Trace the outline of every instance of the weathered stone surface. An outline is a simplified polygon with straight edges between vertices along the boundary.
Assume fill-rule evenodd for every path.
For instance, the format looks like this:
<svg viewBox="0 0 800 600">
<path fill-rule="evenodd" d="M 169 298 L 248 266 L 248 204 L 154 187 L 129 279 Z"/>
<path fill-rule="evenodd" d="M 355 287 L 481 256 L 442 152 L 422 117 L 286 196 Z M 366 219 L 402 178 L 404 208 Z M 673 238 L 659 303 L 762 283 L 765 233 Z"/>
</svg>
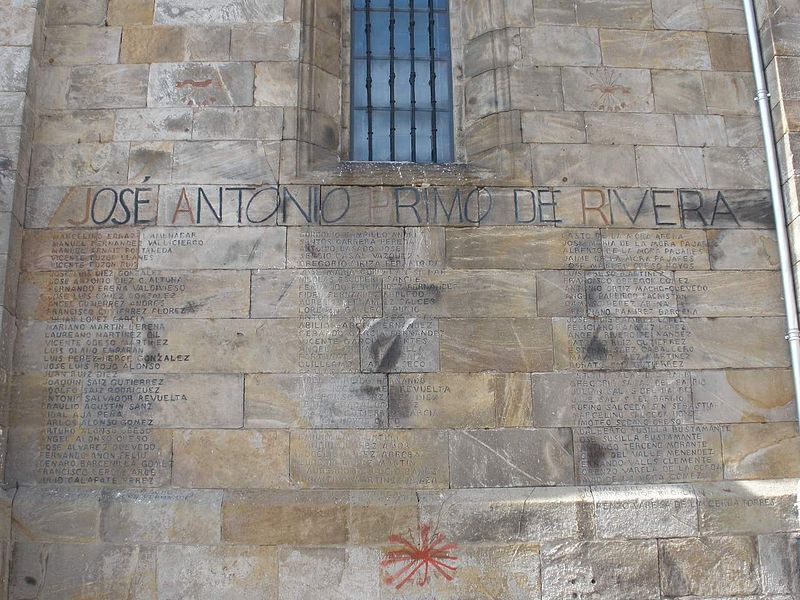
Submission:
<svg viewBox="0 0 800 600">
<path fill-rule="evenodd" d="M 28 70 L 31 57 L 31 49 L 26 47 L 0 47 L 0 78 L 0 91 L 7 92 L 24 92 L 26 89 Z"/>
<path fill-rule="evenodd" d="M 165 63 L 151 65 L 148 89 L 148 107 L 178 107 L 185 106 L 194 107 L 217 106 L 253 106 L 253 93 L 254 71 L 251 63 Z"/>
<path fill-rule="evenodd" d="M 638 182 L 636 173 L 633 146 L 592 145 L 576 144 L 561 145 L 553 144 L 538 144 L 531 147 L 531 156 L 533 171 L 533 179 L 540 184 L 554 186 L 566 184 L 577 186 L 636 186 Z M 602 110 L 599 108 L 584 108 L 572 108 L 572 110 Z M 579 85 L 590 85 L 583 82 Z"/>
<path fill-rule="evenodd" d="M 776 272 L 761 272 L 755 271 L 744 274 L 740 272 L 679 272 L 675 274 L 679 315 L 684 316 L 722 317 L 727 316 L 767 316 L 784 314 L 784 304 L 781 296 L 780 279 Z"/>
<path fill-rule="evenodd" d="M 698 231 L 630 230 L 603 230 L 603 257 L 606 268 L 627 269 L 643 268 L 648 269 L 666 269 L 705 270 L 709 269 L 707 242 L 705 233 Z"/>
<path fill-rule="evenodd" d="M 707 109 L 701 73 L 696 71 L 664 70 L 653 70 L 652 78 L 655 101 L 655 107 L 658 112 L 666 112 L 700 114 L 705 113 Z"/>
<path fill-rule="evenodd" d="M 115 115 L 114 111 L 96 110 L 89 111 L 67 111 L 54 114 L 42 115 L 37 119 L 35 138 L 38 143 L 49 144 L 96 142 L 110 142 L 114 136 L 114 125 Z"/>
<path fill-rule="evenodd" d="M 658 551 L 655 541 L 569 541 L 545 544 L 542 548 L 542 598 L 546 600 L 560 599 L 573 594 L 614 598 L 646 598 L 657 597 L 659 593 L 658 568 Z"/>
<path fill-rule="evenodd" d="M 140 109 L 120 110 L 116 112 L 113 131 L 115 139 L 121 141 L 187 140 L 191 138 L 192 124 L 192 110 L 187 108 L 169 108 L 165 109 Z"/>
<path fill-rule="evenodd" d="M 127 182 L 129 150 L 128 144 L 120 143 L 83 143 L 75 146 L 51 145 L 36 145 L 32 159 L 30 181 L 32 186 L 53 185 L 104 185 Z"/>
<path fill-rule="evenodd" d="M 588 66 L 601 64 L 601 52 L 599 36 L 596 29 L 580 27 L 548 26 L 538 26 L 534 28 L 524 28 L 520 30 L 520 43 L 523 60 L 535 65 L 574 66 Z"/>
<path fill-rule="evenodd" d="M 103 541 L 118 544 L 159 543 L 207 544 L 220 543 L 222 491 L 209 490 L 125 490 L 119 491 L 103 490 L 100 499 L 102 510 L 102 519 L 100 523 L 100 533 Z"/>
<path fill-rule="evenodd" d="M 746 115 L 755 113 L 755 105 L 753 101 L 755 90 L 755 84 L 751 73 L 721 72 L 708 71 L 703 73 L 703 86 L 705 91 L 708 111 L 714 114 L 727 115 Z"/>
<path fill-rule="evenodd" d="M 495 426 L 496 416 L 495 377 L 487 374 L 444 374 L 432 373 L 428 374 L 394 375 L 389 376 L 389 426 L 397 428 L 478 428 Z"/>
<path fill-rule="evenodd" d="M 693 413 L 691 380 L 689 376 L 679 372 L 648 373 L 640 372 L 579 372 L 575 373 L 553 373 L 533 374 L 533 410 L 534 422 L 540 427 L 608 427 L 688 424 L 692 422 Z"/>
<path fill-rule="evenodd" d="M 724 119 L 717 115 L 675 115 L 678 138 L 678 143 L 682 146 L 724 146 L 728 143 L 727 138 Z"/>
<path fill-rule="evenodd" d="M 34 37 L 37 10 L 35 6 L 27 6 L 19 4 L 11 5 L 6 4 L 0 11 L 2 18 L 2 25 L 0 25 L 0 44 L 11 46 L 25 46 L 30 44 Z"/>
<path fill-rule="evenodd" d="M 548 316 L 583 316 L 587 315 L 586 302 L 585 275 L 580 271 L 545 271 L 536 273 L 537 289 L 538 315 L 543 317 Z"/>
<path fill-rule="evenodd" d="M 296 64 L 286 61 L 278 61 L 274 62 L 260 62 L 256 63 L 254 75 L 255 79 L 254 104 L 258 106 L 296 106 L 298 99 L 298 85 L 300 77 L 300 70 Z"/>
<path fill-rule="evenodd" d="M 143 24 L 145 25 L 153 23 L 154 0 L 108 0 L 107 20 L 108 24 L 113 26 L 122 25 Z"/>
<path fill-rule="evenodd" d="M 332 228 L 289 228 L 287 244 L 287 268 L 314 268 L 318 269 L 337 268 L 402 268 L 404 264 L 404 252 L 403 231 L 399 228 L 384 228 L 376 229 L 341 227 Z"/>
<path fill-rule="evenodd" d="M 536 313 L 536 280 L 534 274 L 529 272 L 474 271 L 414 271 L 387 275 L 384 280 L 383 293 L 383 311 L 388 316 L 455 317 L 526 317 Z"/>
<path fill-rule="evenodd" d="M 550 321 L 546 319 L 443 319 L 439 320 L 441 370 L 451 372 L 495 371 L 506 372 L 518 372 L 547 371 L 552 369 L 552 337 Z"/>
<path fill-rule="evenodd" d="M 594 502 L 595 526 L 599 538 L 621 538 L 625 539 L 683 537 L 699 534 L 697 520 L 697 500 L 693 488 L 687 485 L 640 485 L 636 486 L 600 486 L 591 488 Z"/>
<path fill-rule="evenodd" d="M 704 425 L 678 425 L 671 426 L 640 428 L 588 428 L 575 431 L 575 451 L 579 482 L 586 484 L 647 483 L 664 482 L 710 481 L 722 479 L 722 445 L 720 439 L 720 429 L 726 426 Z"/>
<path fill-rule="evenodd" d="M 676 292 L 673 273 L 661 271 L 591 271 L 586 274 L 586 285 L 588 316 L 593 317 L 615 316 L 619 317 L 632 316 L 654 317 L 677 316 Z"/>
<path fill-rule="evenodd" d="M 653 31 L 641 31 L 610 29 L 601 30 L 600 42 L 603 54 L 603 64 L 614 67 L 627 67 L 665 69 L 707 70 L 712 68 L 707 39 L 704 33 L 659 30 Z"/>
<path fill-rule="evenodd" d="M 99 490 L 67 489 L 55 487 L 24 487 L 19 488 L 14 498 L 13 517 L 15 524 L 14 535 L 16 541 L 33 542 L 59 542 L 90 543 L 99 540 L 100 504 L 100 494 Z"/>
<path fill-rule="evenodd" d="M 350 491 L 349 496 L 348 539 L 351 544 L 384 544 L 390 535 L 397 534 L 403 534 L 410 530 L 416 530 L 419 524 L 417 492 L 408 491 L 388 491 L 384 490 L 366 491 Z"/>
<path fill-rule="evenodd" d="M 130 182 L 155 184 L 160 183 L 170 183 L 173 158 L 173 142 L 140 142 L 130 144 L 130 152 L 128 178 Z"/>
<path fill-rule="evenodd" d="M 641 69 L 622 69 L 602 67 L 565 67 L 563 70 L 564 108 L 568 110 L 605 111 L 610 112 L 652 112 L 654 107 L 653 94 L 649 71 Z"/>
<path fill-rule="evenodd" d="M 650 29 L 653 21 L 651 4 L 643 0 L 578 0 L 575 4 L 578 24 L 588 26 L 633 28 L 640 29 Z M 535 17 L 539 19 L 539 13 Z"/>
<path fill-rule="evenodd" d="M 209 108 L 197 113 L 194 123 L 192 137 L 197 140 L 280 140 L 282 135 L 283 117 L 283 111 L 277 108 L 265 107 Z"/>
<path fill-rule="evenodd" d="M 281 228 L 272 228 L 266 229 L 254 228 L 230 230 L 226 228 L 148 228 L 142 231 L 140 247 L 140 265 L 144 268 L 171 269 L 197 269 L 206 268 L 231 269 L 280 268 L 284 266 L 285 231 Z"/>
<path fill-rule="evenodd" d="M 44 14 L 47 25 L 70 25 L 79 24 L 102 25 L 106 15 L 106 0 L 88 0 L 85 2 L 76 2 L 69 0 L 55 0 L 48 3 Z"/>
<path fill-rule="evenodd" d="M 450 539 L 459 543 L 468 543 L 544 541 L 570 538 L 587 533 L 588 522 L 592 499 L 588 488 L 562 487 L 537 487 L 512 489 L 466 489 L 420 494 L 420 521 L 435 523 Z"/>
<path fill-rule="evenodd" d="M 10 598 L 25 598 L 36 597 L 49 600 L 66 597 L 81 598 L 121 598 L 127 595 L 145 600 L 156 600 L 157 596 L 155 587 L 156 569 L 156 551 L 153 547 L 119 546 L 100 544 L 39 544 L 19 543 L 14 545 L 9 593 Z"/>
<path fill-rule="evenodd" d="M 358 327 L 350 321 L 309 319 L 247 320 L 238 319 L 195 320 L 184 319 L 149 322 L 144 328 L 148 334 L 137 342 L 134 368 L 141 371 L 156 370 L 169 373 L 199 372 L 204 373 L 255 373 L 354 372 L 359 370 Z"/>
<path fill-rule="evenodd" d="M 571 431 L 564 429 L 500 429 L 492 430 L 451 431 L 450 436 L 450 469 L 451 485 L 456 488 L 489 487 L 512 487 L 546 485 L 566 485 L 574 481 Z"/>
<path fill-rule="evenodd" d="M 702 188 L 707 187 L 706 173 L 704 167 L 704 152 L 697 148 L 688 148 L 661 146 L 643 146 L 636 148 L 636 161 L 640 184 L 653 187 L 681 188 L 679 187 Z"/>
<path fill-rule="evenodd" d="M 256 184 L 275 182 L 277 176 L 279 142 L 244 141 L 240 142 L 225 141 L 185 142 L 175 142 L 172 178 L 173 183 L 186 183 L 190 182 L 207 183 Z"/>
<path fill-rule="evenodd" d="M 232 487 L 255 488 L 279 488 L 288 486 L 289 436 L 287 432 L 250 430 L 235 431 L 231 430 L 177 431 L 174 436 L 173 455 L 173 484 L 180 487 L 195 488 L 225 488 Z"/>
<path fill-rule="evenodd" d="M 133 25 L 124 28 L 119 58 L 121 63 L 170 63 L 183 60 L 185 56 L 185 30 L 179 27 L 161 26 L 140 26 Z"/>
<path fill-rule="evenodd" d="M 795 575 L 798 571 L 798 559 L 796 551 L 798 537 L 794 534 L 780 534 L 775 534 L 758 536 L 757 541 L 759 554 L 762 586 L 763 591 L 769 593 L 776 593 L 787 592 L 796 594 L 798 589 L 798 583 Z"/>
<path fill-rule="evenodd" d="M 74 230 L 26 231 L 23 243 L 23 256 L 22 269 L 29 271 L 59 271 L 109 269 L 133 269 L 137 267 L 138 241 L 138 233 L 132 229 L 102 229 L 83 232 Z"/>
<path fill-rule="evenodd" d="M 800 476 L 800 469 L 792 458 L 800 447 L 800 437 L 793 423 L 742 424 L 732 424 L 722 435 L 723 449 L 725 456 L 725 477 L 732 479 L 746 479 L 761 478 L 765 479 Z"/>
<path fill-rule="evenodd" d="M 231 59 L 237 61 L 259 61 L 268 58 L 273 61 L 288 61 L 295 60 L 299 57 L 300 34 L 300 27 L 296 24 L 279 22 L 261 25 L 233 28 L 231 39 Z"/>
<path fill-rule="evenodd" d="M 164 545 L 157 549 L 157 586 L 159 598 L 186 598 L 210 595 L 221 600 L 267 600 L 277 597 L 278 581 L 277 548 L 261 546 L 186 546 Z"/>
<path fill-rule="evenodd" d="M 348 494 L 340 492 L 316 491 L 226 491 L 223 500 L 223 523 L 222 534 L 225 542 L 235 544 L 287 545 L 299 546 L 345 544 L 348 538 Z"/>
<path fill-rule="evenodd" d="M 181 25 L 216 23 L 245 24 L 263 22 L 268 23 L 281 20 L 283 16 L 283 3 L 276 0 L 235 0 L 222 4 L 214 0 L 156 0 L 155 9 L 155 21 L 159 23 L 167 23 Z"/>
<path fill-rule="evenodd" d="M 797 514 L 797 480 L 779 480 L 777 481 L 763 481 L 700 483 L 694 485 L 698 495 L 700 532 L 704 535 L 723 535 L 748 534 L 796 530 Z"/>
<path fill-rule="evenodd" d="M 71 25 L 69 26 L 48 28 L 44 58 L 49 64 L 60 65 L 103 64 L 116 64 L 119 54 L 121 29 L 113 27 L 98 27 Z"/>
<path fill-rule="evenodd" d="M 714 538 L 694 538 L 663 540 L 659 542 L 662 591 L 671 596 L 685 596 L 692 595 L 707 596 L 711 594 L 740 595 L 756 593 L 759 588 L 757 575 L 758 561 L 754 539 L 741 537 L 716 537 Z"/>
<path fill-rule="evenodd" d="M 496 419 L 498 427 L 533 427 L 531 380 L 527 374 L 521 373 L 513 373 L 511 374 L 495 374 L 494 379 L 494 386 L 496 409 Z"/>
<path fill-rule="evenodd" d="M 430 227 L 428 228 L 409 228 L 405 230 L 404 248 L 406 268 L 424 268 L 435 269 L 444 267 L 445 259 L 445 230 L 441 227 Z"/>
<path fill-rule="evenodd" d="M 711 269 L 720 270 L 775 269 L 779 266 L 778 250 L 774 232 L 749 230 L 713 230 L 708 232 L 708 243 L 711 265 Z"/>
<path fill-rule="evenodd" d="M 787 370 L 768 369 L 756 370 L 699 371 L 692 374 L 692 392 L 694 407 L 694 418 L 697 423 L 788 421 L 795 419 L 796 410 L 793 404 L 794 396 L 790 374 Z"/>
<path fill-rule="evenodd" d="M 249 428 L 383 428 L 387 427 L 388 393 L 386 377 L 382 375 L 251 375 L 246 378 L 245 425 Z"/>
<path fill-rule="evenodd" d="M 88 65 L 73 67 L 70 72 L 69 85 L 66 98 L 66 107 L 78 109 L 124 108 L 144 107 L 147 102 L 147 85 L 148 69 L 147 65 Z"/>
<path fill-rule="evenodd" d="M 704 154 L 709 186 L 713 187 L 722 185 L 726 187 L 751 189 L 768 187 L 768 182 L 765 153 L 762 148 L 708 148 Z"/>
<path fill-rule="evenodd" d="M 586 113 L 586 132 L 589 143 L 596 144 L 677 144 L 675 122 L 672 115 L 653 114 L 601 113 Z"/>
<path fill-rule="evenodd" d="M 292 479 L 301 485 L 307 487 L 342 489 L 354 488 L 359 489 L 402 488 L 432 489 L 448 487 L 447 434 L 443 432 L 413 431 L 315 430 L 299 430 L 292 433 L 290 454 Z"/>
<path fill-rule="evenodd" d="M 291 270 L 258 271 L 252 274 L 252 294 L 251 309 L 253 317 L 379 317 L 382 313 L 382 278 L 379 272 L 367 270 L 304 270 Z"/>
<path fill-rule="evenodd" d="M 728 0 L 713 0 L 709 1 L 693 0 L 686 2 L 679 0 L 654 0 L 653 5 L 654 20 L 658 28 L 686 30 L 744 32 L 744 20 L 742 7 L 735 3 Z"/>
<path fill-rule="evenodd" d="M 363 325 L 361 331 L 361 370 L 368 372 L 386 373 L 399 372 L 435 372 L 439 370 L 440 358 L 440 331 L 438 321 L 433 319 L 399 318 L 372 319 Z"/>
<path fill-rule="evenodd" d="M 602 267 L 602 261 L 599 230 L 563 230 L 546 228 L 504 227 L 472 228 L 447 230 L 446 235 L 446 254 L 448 267 L 458 269 L 593 269 Z"/>
<path fill-rule="evenodd" d="M 380 596 L 379 562 L 381 557 L 378 549 L 365 547 L 347 547 L 345 548 L 281 548 L 280 553 L 280 598 L 288 600 L 302 600 L 308 598 L 375 598 Z M 295 573 L 313 573 L 314 577 L 291 576 Z"/>
</svg>

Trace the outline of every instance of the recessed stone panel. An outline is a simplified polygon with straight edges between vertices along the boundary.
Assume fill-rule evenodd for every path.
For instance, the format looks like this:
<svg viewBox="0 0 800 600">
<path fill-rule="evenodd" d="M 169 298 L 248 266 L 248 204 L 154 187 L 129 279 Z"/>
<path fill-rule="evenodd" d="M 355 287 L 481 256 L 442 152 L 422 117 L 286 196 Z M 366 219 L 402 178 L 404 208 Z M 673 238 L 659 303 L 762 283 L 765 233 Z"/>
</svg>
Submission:
<svg viewBox="0 0 800 600">
<path fill-rule="evenodd" d="M 575 431 L 576 464 L 579 482 L 583 484 L 601 484 L 706 481 L 718 480 L 723 478 L 720 430 L 728 426 L 700 425 L 679 425 L 666 427 L 613 427 L 583 428 Z"/>
<path fill-rule="evenodd" d="M 137 230 L 128 229 L 83 231 L 77 230 L 45 230 L 27 231 L 24 238 L 22 268 L 28 271 L 60 271 L 106 269 L 136 269 L 138 261 L 139 243 Z"/>
<path fill-rule="evenodd" d="M 384 281 L 384 312 L 388 316 L 451 317 L 527 317 L 536 314 L 536 281 L 533 273 L 521 273 L 494 271 L 406 271 L 387 275 Z"/>
<path fill-rule="evenodd" d="M 305 430 L 292 432 L 291 447 L 291 472 L 293 481 L 304 487 L 343 489 L 367 489 L 400 488 L 434 489 L 449 487 L 447 437 L 445 432 L 425 431 Z"/>
<path fill-rule="evenodd" d="M 632 230 L 604 230 L 603 235 L 603 256 L 606 268 L 615 269 L 657 269 L 706 270 L 710 268 L 705 233 L 698 231 Z"/>
<path fill-rule="evenodd" d="M 434 319 L 398 318 L 387 318 L 385 319 L 375 319 L 364 324 L 361 331 L 361 369 L 366 372 L 390 373 L 395 372 L 435 372 L 439 370 L 439 357 L 440 335 L 438 322 Z"/>
<path fill-rule="evenodd" d="M 245 425 L 249 428 L 385 428 L 387 424 L 387 383 L 385 375 L 354 374 L 350 375 L 262 375 L 249 375 L 246 380 Z"/>
<path fill-rule="evenodd" d="M 588 317 L 656 317 L 677 316 L 674 274 L 662 271 L 591 271 L 586 274 L 586 288 Z"/>
<path fill-rule="evenodd" d="M 331 317 L 379 317 L 382 313 L 382 278 L 380 272 L 368 270 L 272 270 L 255 272 L 252 276 L 252 294 L 251 311 L 253 317 L 301 317 L 308 318 Z"/>
<path fill-rule="evenodd" d="M 691 377 L 686 373 L 666 371 L 658 373 L 636 372 L 590 372 L 534 374 L 532 378 L 534 399 L 533 415 L 536 426 L 551 427 L 603 427 L 673 425 L 693 423 Z"/>
<path fill-rule="evenodd" d="M 403 268 L 404 247 L 403 230 L 398 228 L 364 228 L 337 227 L 333 228 L 289 228 L 287 246 L 287 268 L 314 268 L 318 269 L 333 268 L 341 269 L 376 268 Z"/>
</svg>

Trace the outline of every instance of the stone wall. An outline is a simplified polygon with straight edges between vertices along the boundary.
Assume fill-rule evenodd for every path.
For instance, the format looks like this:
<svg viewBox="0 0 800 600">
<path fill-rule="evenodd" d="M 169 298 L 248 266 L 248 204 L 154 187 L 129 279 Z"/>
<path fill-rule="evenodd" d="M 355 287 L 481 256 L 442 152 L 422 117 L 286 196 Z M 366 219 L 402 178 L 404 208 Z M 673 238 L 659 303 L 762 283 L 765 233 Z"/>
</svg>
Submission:
<svg viewBox="0 0 800 600">
<path fill-rule="evenodd" d="M 777 253 L 742 12 L 737 0 L 451 0 L 458 164 L 441 166 L 347 163 L 349 6 L 331 0 L 49 0 L 40 11 L 41 44 L 34 45 L 35 85 L 27 97 L 33 135 L 31 166 L 18 169 L 28 192 L 15 204 L 24 232 L 15 310 L 6 322 L 16 332 L 6 481 L 14 494 L 9 598 L 463 599 L 470 598 L 798 598 L 797 493 L 800 445 L 786 342 Z M 788 114 L 789 92 L 773 99 Z M 787 63 L 781 90 L 797 75 Z"/>
</svg>

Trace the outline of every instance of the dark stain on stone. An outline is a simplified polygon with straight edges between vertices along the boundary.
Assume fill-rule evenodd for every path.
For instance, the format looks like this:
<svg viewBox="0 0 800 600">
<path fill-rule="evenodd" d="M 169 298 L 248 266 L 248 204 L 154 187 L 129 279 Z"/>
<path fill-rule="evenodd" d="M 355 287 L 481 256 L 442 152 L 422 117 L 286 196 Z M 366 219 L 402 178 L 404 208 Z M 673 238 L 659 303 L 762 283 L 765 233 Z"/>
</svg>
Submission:
<svg viewBox="0 0 800 600">
<path fill-rule="evenodd" d="M 0 156 L 0 171 L 8 171 L 12 170 L 13 163 L 11 159 L 5 156 Z"/>
<path fill-rule="evenodd" d="M 586 359 L 592 361 L 601 361 L 607 358 L 608 352 L 606 345 L 598 338 L 598 333 L 595 331 L 590 342 L 587 346 L 584 354 Z"/>
<path fill-rule="evenodd" d="M 381 394 L 383 390 L 382 386 L 377 386 L 364 384 L 359 389 L 360 393 L 370 396 L 376 396 Z"/>
<path fill-rule="evenodd" d="M 306 251 L 310 256 L 314 258 L 318 258 L 321 254 L 318 248 L 312 243 L 306 243 L 305 246 Z"/>
<path fill-rule="evenodd" d="M 590 439 L 582 442 L 584 452 L 587 458 L 587 461 L 589 468 L 594 469 L 600 468 L 601 464 L 607 453 L 606 448 L 602 445 Z"/>
<path fill-rule="evenodd" d="M 24 579 L 25 583 L 29 585 L 33 586 L 37 585 L 38 582 L 36 578 L 30 576 L 26 576 Z"/>
<path fill-rule="evenodd" d="M 202 308 L 203 304 L 199 302 L 192 301 L 188 301 L 182 309 L 182 314 L 193 314 L 198 312 L 200 308 Z"/>
<path fill-rule="evenodd" d="M 401 333 L 390 336 L 379 335 L 371 344 L 370 351 L 373 362 L 377 365 L 376 372 L 387 373 L 399 362 L 402 353 L 403 343 Z"/>
</svg>

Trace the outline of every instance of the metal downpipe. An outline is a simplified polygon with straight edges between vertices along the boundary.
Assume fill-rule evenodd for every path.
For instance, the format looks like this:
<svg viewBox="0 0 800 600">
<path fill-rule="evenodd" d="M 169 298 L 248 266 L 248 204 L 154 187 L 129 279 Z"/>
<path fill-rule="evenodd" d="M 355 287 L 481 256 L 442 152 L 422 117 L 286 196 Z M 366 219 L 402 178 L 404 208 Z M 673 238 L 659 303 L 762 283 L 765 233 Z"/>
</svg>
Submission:
<svg viewBox="0 0 800 600">
<path fill-rule="evenodd" d="M 794 283 L 793 268 L 787 228 L 784 204 L 771 111 L 763 61 L 755 8 L 753 0 L 743 0 L 753 72 L 756 84 L 756 95 L 755 100 L 758 104 L 768 168 L 771 196 L 779 253 L 782 284 L 788 328 L 786 338 L 789 343 L 796 406 L 800 417 L 800 324 L 798 320 L 798 309 Z"/>
</svg>

